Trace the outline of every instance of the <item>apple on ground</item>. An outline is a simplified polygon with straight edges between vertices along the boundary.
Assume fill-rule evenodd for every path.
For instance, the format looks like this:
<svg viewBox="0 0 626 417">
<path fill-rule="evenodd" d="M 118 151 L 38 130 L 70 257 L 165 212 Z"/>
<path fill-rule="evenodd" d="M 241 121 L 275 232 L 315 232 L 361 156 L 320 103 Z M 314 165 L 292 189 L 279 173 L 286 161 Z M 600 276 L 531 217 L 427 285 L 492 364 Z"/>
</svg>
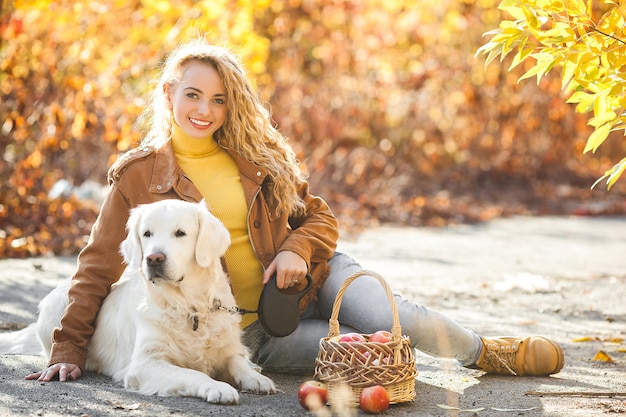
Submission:
<svg viewBox="0 0 626 417">
<path fill-rule="evenodd" d="M 298 399 L 303 408 L 310 411 L 315 411 L 325 406 L 328 400 L 329 391 L 325 384 L 314 380 L 309 380 L 301 384 L 298 390 Z"/>
<path fill-rule="evenodd" d="M 385 388 L 380 385 L 374 385 L 376 386 L 367 387 L 362 390 L 360 394 L 360 399 L 359 403 L 360 407 L 365 413 L 376 414 L 383 412 L 389 408 L 389 397 Z"/>
<path fill-rule="evenodd" d="M 369 342 L 387 343 L 391 341 L 392 339 L 392 335 L 390 332 L 383 330 L 379 330 L 371 335 L 369 338 Z"/>
</svg>

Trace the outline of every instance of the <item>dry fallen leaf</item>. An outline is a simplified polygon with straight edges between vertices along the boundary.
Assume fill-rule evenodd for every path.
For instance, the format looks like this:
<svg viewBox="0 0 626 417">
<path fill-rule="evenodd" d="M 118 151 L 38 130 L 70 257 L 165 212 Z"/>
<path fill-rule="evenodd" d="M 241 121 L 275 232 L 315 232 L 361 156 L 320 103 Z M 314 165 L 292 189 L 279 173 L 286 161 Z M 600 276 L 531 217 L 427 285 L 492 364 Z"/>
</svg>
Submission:
<svg viewBox="0 0 626 417">
<path fill-rule="evenodd" d="M 443 409 L 452 410 L 457 410 L 461 412 L 470 412 L 477 413 L 482 411 L 486 409 L 483 407 L 472 409 L 463 409 L 456 407 L 450 406 L 443 404 L 437 404 L 437 406 Z"/>
<path fill-rule="evenodd" d="M 123 410 L 137 410 L 141 408 L 141 404 L 140 403 L 126 404 L 123 403 L 118 401 L 111 402 L 111 403 L 114 407 L 114 409 Z"/>
<path fill-rule="evenodd" d="M 540 408 L 539 407 L 521 408 L 517 409 L 513 408 L 509 409 L 507 408 L 503 408 L 491 407 L 491 409 L 496 411 L 503 412 L 519 412 L 530 411 L 536 409 Z"/>
<path fill-rule="evenodd" d="M 596 339 L 592 337 L 588 336 L 583 336 L 585 337 L 581 337 L 573 339 L 572 342 L 576 342 L 576 343 L 580 342 L 595 341 Z"/>
<path fill-rule="evenodd" d="M 597 361 L 609 363 L 613 363 L 614 362 L 611 356 L 602 350 L 599 350 L 596 354 L 592 359 L 593 361 Z"/>
</svg>

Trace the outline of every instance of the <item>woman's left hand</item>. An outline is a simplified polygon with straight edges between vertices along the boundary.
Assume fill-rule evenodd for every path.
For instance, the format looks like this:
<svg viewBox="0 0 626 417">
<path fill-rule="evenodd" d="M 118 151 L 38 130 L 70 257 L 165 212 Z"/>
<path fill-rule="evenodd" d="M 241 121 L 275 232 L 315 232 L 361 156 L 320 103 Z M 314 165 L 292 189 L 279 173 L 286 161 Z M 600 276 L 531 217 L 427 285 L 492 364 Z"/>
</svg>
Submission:
<svg viewBox="0 0 626 417">
<path fill-rule="evenodd" d="M 263 278 L 263 283 L 266 284 L 269 280 L 272 274 L 276 273 L 276 277 L 277 287 L 280 289 L 290 288 L 297 285 L 305 278 L 307 271 L 307 264 L 304 259 L 294 252 L 290 251 L 282 251 L 277 254 L 275 258 L 265 271 Z"/>
</svg>

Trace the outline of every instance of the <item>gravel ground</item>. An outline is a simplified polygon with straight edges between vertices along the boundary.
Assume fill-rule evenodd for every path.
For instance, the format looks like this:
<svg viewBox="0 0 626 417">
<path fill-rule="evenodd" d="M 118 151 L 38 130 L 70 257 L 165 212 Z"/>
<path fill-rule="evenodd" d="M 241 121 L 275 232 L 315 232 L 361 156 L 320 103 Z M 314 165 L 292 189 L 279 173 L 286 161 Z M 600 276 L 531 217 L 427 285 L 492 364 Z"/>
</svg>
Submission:
<svg viewBox="0 0 626 417">
<path fill-rule="evenodd" d="M 375 270 L 385 276 L 394 291 L 443 312 L 482 335 L 512 334 L 517 335 L 540 334 L 550 337 L 562 344 L 567 359 L 563 372 L 551 377 L 527 378 L 494 376 L 462 368 L 449 360 L 438 360 L 418 353 L 417 397 L 414 402 L 391 407 L 384 416 L 601 416 L 626 415 L 626 241 L 626 217 L 517 217 L 475 225 L 466 225 L 443 228 L 378 228 L 366 231 L 353 239 L 342 239 L 339 249 L 357 258 L 365 268 Z M 70 383 L 24 381 L 25 375 L 45 366 L 40 357 L 26 355 L 0 355 L 0 416 L 298 416 L 307 414 L 298 404 L 296 393 L 299 384 L 307 378 L 271 374 L 281 392 L 272 396 L 242 394 L 239 406 L 217 406 L 193 398 L 147 397 L 128 392 L 105 376 L 90 374 Z M 74 272 L 75 257 L 0 260 L 0 325 L 6 328 L 35 321 L 37 302 L 62 279 Z M 356 410 L 332 410 L 325 410 L 334 415 L 365 415 Z M 605 352 L 613 362 L 593 360 L 600 351 Z"/>
</svg>

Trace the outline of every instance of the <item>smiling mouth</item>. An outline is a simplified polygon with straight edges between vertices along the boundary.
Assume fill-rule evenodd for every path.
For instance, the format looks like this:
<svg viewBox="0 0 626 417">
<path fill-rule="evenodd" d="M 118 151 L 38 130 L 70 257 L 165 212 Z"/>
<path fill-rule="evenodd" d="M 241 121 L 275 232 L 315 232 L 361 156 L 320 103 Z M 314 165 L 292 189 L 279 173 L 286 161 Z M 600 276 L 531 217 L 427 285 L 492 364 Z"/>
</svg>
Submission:
<svg viewBox="0 0 626 417">
<path fill-rule="evenodd" d="M 207 127 L 211 125 L 212 123 L 207 121 L 203 121 L 198 119 L 192 118 L 190 118 L 191 123 L 200 127 Z"/>
</svg>

